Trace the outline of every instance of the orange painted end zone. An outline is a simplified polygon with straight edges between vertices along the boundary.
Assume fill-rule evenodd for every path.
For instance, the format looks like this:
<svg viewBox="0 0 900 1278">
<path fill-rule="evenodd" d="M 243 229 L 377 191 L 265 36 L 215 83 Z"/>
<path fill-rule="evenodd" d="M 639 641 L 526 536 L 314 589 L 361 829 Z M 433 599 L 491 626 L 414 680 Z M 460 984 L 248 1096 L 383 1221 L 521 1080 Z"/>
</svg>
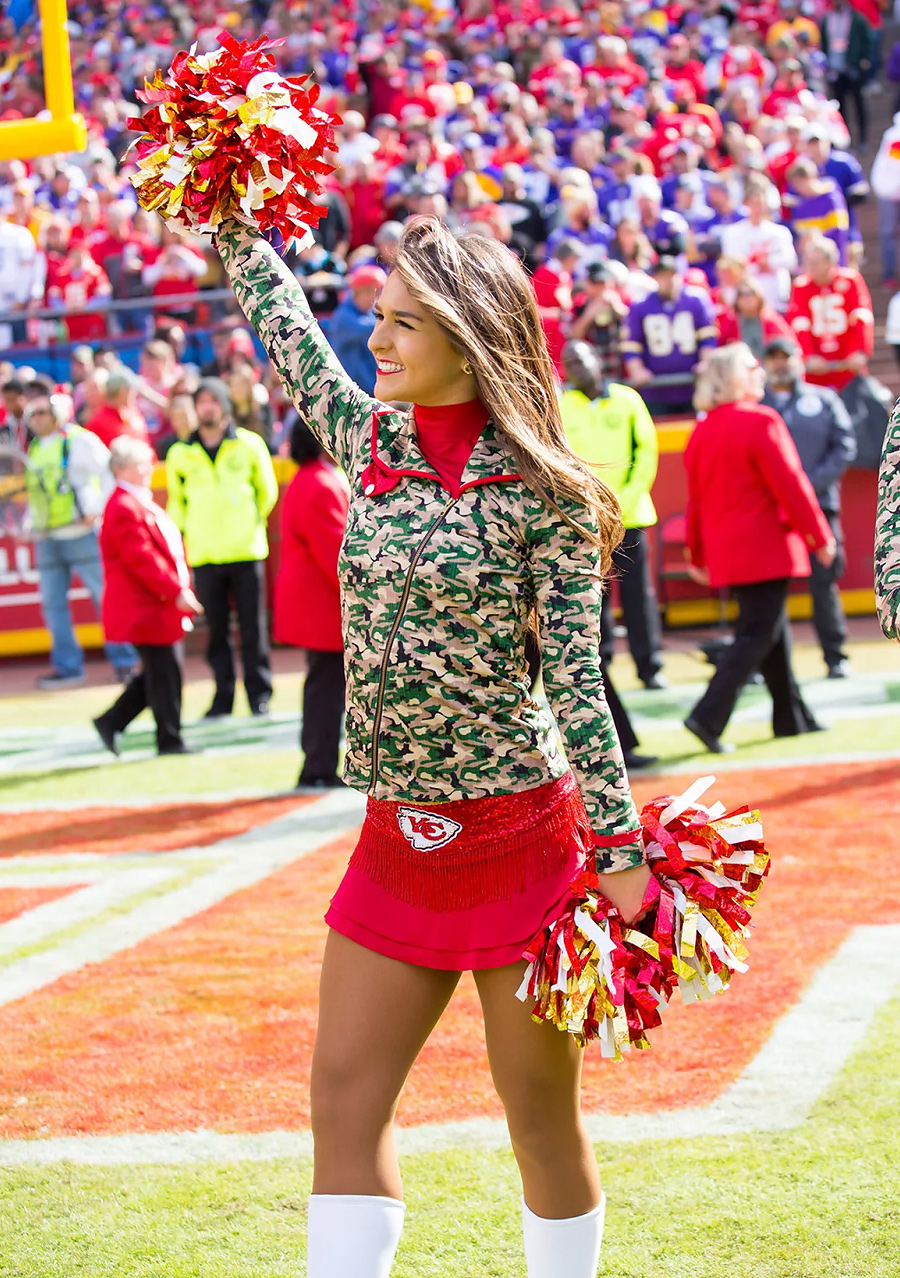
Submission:
<svg viewBox="0 0 900 1278">
<path fill-rule="evenodd" d="M 53 886 L 25 888 L 0 886 L 0 926 L 14 918 L 39 906 L 67 895 L 83 885 L 70 885 L 54 887 Z"/>
<path fill-rule="evenodd" d="M 308 1083 L 325 907 L 354 844 L 351 836 L 337 841 L 196 917 L 103 964 L 82 970 L 0 1011 L 0 1136 L 15 1137 L 197 1130 L 248 1132 L 309 1127 Z M 714 794 L 730 807 L 749 800 L 761 807 L 773 858 L 773 871 L 761 897 L 751 948 L 751 970 L 723 998 L 697 1007 L 670 1007 L 653 1049 L 614 1067 L 589 1050 L 585 1075 L 585 1105 L 590 1111 L 646 1112 L 708 1103 L 724 1091 L 765 1042 L 772 1028 L 857 923 L 900 922 L 900 883 L 893 871 L 893 846 L 900 810 L 895 761 L 726 773 Z M 466 978 L 412 1073 L 399 1117 L 407 1125 L 501 1115 L 486 1063 L 474 984 Z M 686 783 L 682 778 L 642 780 L 635 788 L 638 803 Z"/>
<path fill-rule="evenodd" d="M 185 802 L 173 804 L 164 800 L 156 806 L 122 808 L 115 806 L 79 809 L 35 811 L 5 816 L 0 836 L 0 858 L 47 853 L 62 854 L 89 852 L 97 854 L 118 854 L 136 851 L 163 852 L 191 846 L 207 846 L 224 838 L 238 835 L 310 802 L 310 798 L 292 795 L 272 798 L 239 799 L 227 804 Z"/>
</svg>

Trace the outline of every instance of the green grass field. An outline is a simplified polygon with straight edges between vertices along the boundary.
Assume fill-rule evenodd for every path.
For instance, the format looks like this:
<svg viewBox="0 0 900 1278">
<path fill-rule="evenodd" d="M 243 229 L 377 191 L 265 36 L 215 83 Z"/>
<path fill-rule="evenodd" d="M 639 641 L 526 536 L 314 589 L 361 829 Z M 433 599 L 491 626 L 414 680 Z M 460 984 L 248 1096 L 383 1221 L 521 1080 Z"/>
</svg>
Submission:
<svg viewBox="0 0 900 1278">
<path fill-rule="evenodd" d="M 597 1148 L 609 1201 L 602 1273 L 615 1278 L 892 1278 L 900 1274 L 900 1199 L 897 1150 L 900 1145 L 900 999 L 883 1013 L 849 1067 L 802 1127 L 790 1133 Z M 87 1168 L 71 1165 L 0 1172 L 0 1274 L 5 1278 L 271 1278 L 303 1273 L 305 1206 L 312 1170 L 307 1163 L 272 1162 L 176 1167 Z M 524 1278 L 518 1214 L 518 1181 L 512 1157 L 507 1152 L 462 1150 L 403 1159 L 409 1217 L 395 1268 L 396 1278 Z"/>
<path fill-rule="evenodd" d="M 612 1278 L 900 1278 L 900 996 L 880 1010 L 860 1048 L 800 1126 L 786 1132 L 606 1145 L 597 1149 L 609 1201 L 602 1273 Z M 273 1278 L 304 1273 L 305 1204 L 312 1174 L 308 1160 L 256 1162 L 97 1166 L 60 1162 L 45 1166 L 0 1167 L 0 1278 Z M 394 1272 L 397 1278 L 526 1278 L 520 1238 L 518 1177 L 509 1151 L 470 1147 L 403 1158 L 409 1215 Z M 98 805 L 157 796 L 288 790 L 296 777 L 300 754 L 288 745 L 267 749 L 264 742 L 229 752 L 225 726 L 219 750 L 185 759 L 70 760 L 64 765 L 0 773 L 0 803 L 91 802 Z M 771 764 L 872 754 L 897 758 L 900 796 L 900 647 L 874 642 L 854 645 L 853 660 L 863 701 L 880 679 L 878 713 L 845 704 L 826 733 L 776 743 L 759 718 L 736 723 L 727 735 L 741 746 L 733 762 Z M 618 658 L 616 673 L 641 721 L 642 746 L 678 771 L 713 772 L 717 765 L 675 721 L 690 688 L 707 672 L 693 655 L 675 653 L 669 665 L 672 690 L 661 695 L 634 691 L 627 658 Z M 0 761 L 5 734 L 21 729 L 71 733 L 83 726 L 85 746 L 94 747 L 88 720 L 111 700 L 112 687 L 91 687 L 52 697 L 22 695 L 0 699 Z M 299 676 L 279 677 L 275 712 L 290 714 L 298 706 Z M 186 719 L 198 716 L 208 702 L 209 685 L 198 681 L 187 688 Z M 822 660 L 808 645 L 797 656 L 802 676 L 818 681 Z M 751 688 L 745 706 L 760 695 Z"/>
</svg>

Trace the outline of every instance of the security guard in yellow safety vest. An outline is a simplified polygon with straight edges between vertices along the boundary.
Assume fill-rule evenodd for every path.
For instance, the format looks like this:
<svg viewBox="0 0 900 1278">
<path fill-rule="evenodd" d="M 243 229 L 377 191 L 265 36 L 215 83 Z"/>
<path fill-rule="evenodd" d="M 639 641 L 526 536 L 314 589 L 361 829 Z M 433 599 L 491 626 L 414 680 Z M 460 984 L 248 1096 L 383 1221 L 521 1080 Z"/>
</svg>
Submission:
<svg viewBox="0 0 900 1278">
<path fill-rule="evenodd" d="M 266 521 L 278 498 L 278 487 L 270 454 L 261 437 L 232 423 L 232 400 L 227 385 L 220 378 L 208 377 L 200 382 L 194 396 L 198 427 L 187 440 L 173 444 L 166 457 L 168 495 L 167 512 L 184 536 L 187 561 L 193 572 L 196 593 L 204 609 L 208 630 L 207 658 L 215 678 L 215 694 L 205 718 L 218 718 L 232 714 L 236 683 L 235 665 L 230 636 L 230 615 L 233 602 L 240 630 L 244 685 L 251 714 L 267 715 L 272 688 L 263 580 L 268 549 Z"/>
<path fill-rule="evenodd" d="M 74 424 L 68 424 L 59 399 L 45 395 L 35 397 L 28 406 L 26 420 L 32 439 L 28 449 L 26 480 L 29 531 L 34 543 L 44 621 L 51 637 L 51 672 L 37 681 L 40 688 L 48 690 L 77 686 L 85 681 L 84 654 L 74 630 L 69 603 L 69 591 L 75 576 L 87 591 L 99 616 L 103 582 L 96 530 L 108 495 L 113 486 L 108 450 L 96 436 Z M 126 681 L 139 660 L 131 644 L 109 643 L 104 647 L 120 681 Z"/>
<path fill-rule="evenodd" d="M 658 442 L 655 424 L 639 393 L 628 386 L 605 379 L 596 350 L 586 341 L 569 341 L 562 352 L 567 385 L 560 398 L 562 418 L 569 445 L 577 455 L 597 469 L 597 473 L 619 499 L 625 530 L 624 539 L 613 555 L 618 591 L 631 654 L 639 677 L 647 688 L 666 687 L 662 671 L 661 635 L 658 610 L 649 569 L 645 529 L 658 522 L 651 492 L 658 468 Z M 604 609 L 602 651 L 606 664 L 613 658 L 613 617 L 607 592 Z"/>
</svg>

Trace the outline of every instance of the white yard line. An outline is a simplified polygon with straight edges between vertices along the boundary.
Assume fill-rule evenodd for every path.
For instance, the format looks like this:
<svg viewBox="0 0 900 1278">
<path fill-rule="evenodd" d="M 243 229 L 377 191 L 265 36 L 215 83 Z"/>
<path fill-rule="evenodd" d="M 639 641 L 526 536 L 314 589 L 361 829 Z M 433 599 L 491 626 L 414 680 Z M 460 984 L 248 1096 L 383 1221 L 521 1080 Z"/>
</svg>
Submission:
<svg viewBox="0 0 900 1278">
<path fill-rule="evenodd" d="M 0 925 L 0 956 L 45 940 L 53 935 L 97 916 L 104 911 L 144 892 L 160 886 L 178 872 L 176 867 L 154 866 L 121 871 L 57 899 L 43 903 Z M 71 882 L 77 872 L 70 872 L 64 876 L 58 873 L 7 875 L 0 877 L 0 887 L 49 886 L 65 886 L 66 880 Z M 0 970 L 0 1006 L 6 999 L 6 975 L 20 967 L 15 964 Z M 90 873 L 81 875 L 81 882 L 92 877 Z"/>
<path fill-rule="evenodd" d="M 682 1139 L 789 1130 L 801 1124 L 835 1080 L 879 1012 L 900 987 L 900 924 L 863 926 L 854 930 L 834 957 L 819 971 L 799 1001 L 781 1018 L 764 1047 L 722 1097 L 705 1107 L 631 1115 L 594 1114 L 587 1117 L 588 1133 L 597 1144 Z M 202 1131 L 186 1132 L 0 1141 L 0 1165 L 7 1167 L 45 1165 L 63 1161 L 93 1165 L 149 1163 L 172 1164 L 309 1158 L 313 1149 L 309 1131 L 232 1134 Z M 504 1147 L 508 1142 L 503 1121 L 478 1118 L 468 1122 L 426 1125 L 398 1130 L 398 1150 L 407 1156 L 458 1147 Z"/>
<path fill-rule="evenodd" d="M 8 1004 L 90 964 L 96 964 L 174 926 L 341 836 L 361 824 L 365 799 L 351 790 L 340 790 L 262 826 L 220 842 L 205 851 L 219 863 L 182 886 L 161 894 L 77 936 L 0 969 L 0 1006 Z M 22 927 L 27 919 L 32 910 L 22 917 Z"/>
</svg>

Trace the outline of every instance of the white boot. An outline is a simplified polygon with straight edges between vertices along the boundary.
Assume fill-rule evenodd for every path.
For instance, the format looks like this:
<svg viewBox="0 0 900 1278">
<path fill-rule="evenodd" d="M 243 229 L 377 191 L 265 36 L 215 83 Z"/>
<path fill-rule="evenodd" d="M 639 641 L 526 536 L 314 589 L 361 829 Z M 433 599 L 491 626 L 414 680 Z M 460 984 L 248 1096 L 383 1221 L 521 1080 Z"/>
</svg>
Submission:
<svg viewBox="0 0 900 1278">
<path fill-rule="evenodd" d="M 523 1200 L 523 1229 L 528 1278 L 596 1278 L 601 1251 L 606 1200 L 603 1194 L 599 1205 L 591 1212 L 577 1217 L 561 1219 L 548 1219 L 536 1216 Z"/>
<path fill-rule="evenodd" d="M 403 1227 L 405 1204 L 392 1198 L 360 1195 L 310 1195 L 308 1202 L 308 1245 L 307 1278 L 388 1278 Z"/>
</svg>

